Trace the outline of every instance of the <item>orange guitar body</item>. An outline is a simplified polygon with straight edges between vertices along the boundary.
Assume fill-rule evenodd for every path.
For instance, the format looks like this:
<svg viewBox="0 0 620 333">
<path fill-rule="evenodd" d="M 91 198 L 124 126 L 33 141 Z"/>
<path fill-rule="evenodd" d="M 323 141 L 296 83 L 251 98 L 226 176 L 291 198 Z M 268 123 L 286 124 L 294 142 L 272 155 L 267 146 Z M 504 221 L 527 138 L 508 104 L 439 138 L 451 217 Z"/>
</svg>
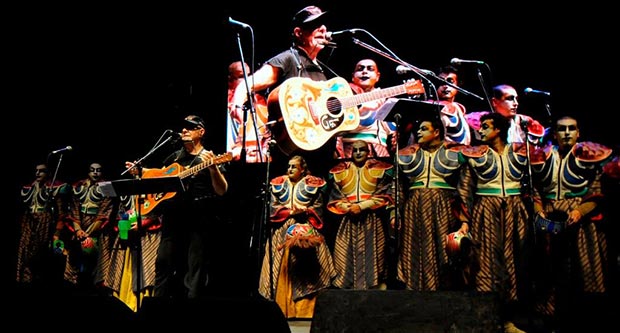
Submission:
<svg viewBox="0 0 620 333">
<path fill-rule="evenodd" d="M 183 179 L 202 170 L 207 167 L 231 161 L 232 159 L 232 152 L 227 152 L 227 153 L 215 156 L 214 158 L 186 169 L 181 165 L 177 163 L 173 163 L 167 167 L 160 169 L 146 169 L 143 173 L 143 178 L 177 177 Z M 149 213 L 160 203 L 175 196 L 177 192 L 169 192 L 165 193 L 144 194 L 143 201 L 141 207 L 141 213 L 145 215 Z"/>
<path fill-rule="evenodd" d="M 171 198 L 175 196 L 177 192 L 169 192 L 167 193 L 163 193 L 145 194 L 143 199 L 143 203 L 141 209 L 142 214 L 147 214 L 153 210 L 160 202 Z M 159 169 L 148 169 L 143 172 L 143 178 L 152 178 L 161 177 L 178 176 L 180 172 L 184 170 L 184 167 L 177 163 L 174 163 L 169 166 L 165 168 Z"/>
</svg>

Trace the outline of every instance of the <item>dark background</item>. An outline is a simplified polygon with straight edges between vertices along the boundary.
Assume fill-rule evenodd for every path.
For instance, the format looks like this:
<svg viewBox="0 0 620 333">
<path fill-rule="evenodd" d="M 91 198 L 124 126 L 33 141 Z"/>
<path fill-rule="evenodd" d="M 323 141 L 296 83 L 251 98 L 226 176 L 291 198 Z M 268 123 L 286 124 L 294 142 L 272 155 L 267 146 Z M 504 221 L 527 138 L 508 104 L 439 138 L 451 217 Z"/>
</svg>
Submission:
<svg viewBox="0 0 620 333">
<path fill-rule="evenodd" d="M 363 29 L 369 33 L 357 33 L 354 37 L 384 51 L 377 40 L 403 60 L 420 68 L 434 70 L 455 58 L 482 60 L 489 66 L 461 65 L 463 88 L 484 97 L 480 77 L 487 87 L 500 83 L 512 84 L 520 94 L 520 112 L 534 116 L 544 124 L 549 122 L 544 102 L 549 103 L 552 115 L 573 114 L 580 118 L 583 139 L 596 141 L 617 148 L 619 138 L 614 134 L 617 90 L 613 83 L 617 76 L 615 55 L 610 51 L 615 40 L 609 8 L 592 3 L 543 9 L 540 2 L 522 2 L 487 6 L 438 2 L 399 4 L 395 2 L 287 1 L 284 5 L 261 1 L 250 4 L 231 2 L 217 4 L 218 10 L 207 6 L 159 5 L 97 7 L 93 5 L 78 7 L 40 6 L 19 8 L 6 12 L 11 20 L 6 31 L 5 66 L 8 70 L 4 117 L 7 154 L 10 206 L 16 207 L 20 186 L 34 180 L 34 165 L 48 159 L 51 168 L 58 166 L 58 155 L 48 156 L 49 152 L 70 145 L 74 150 L 63 155 L 57 178 L 72 182 L 86 177 L 89 164 L 95 161 L 102 163 L 108 180 L 123 178 L 124 162 L 143 157 L 166 129 L 180 130 L 179 120 L 188 114 L 197 114 L 207 120 L 209 145 L 217 154 L 225 150 L 226 110 L 226 77 L 228 63 L 241 59 L 237 39 L 241 41 L 244 59 L 257 69 L 267 59 L 290 45 L 290 21 L 295 12 L 309 4 L 316 4 L 328 12 L 328 31 L 352 28 Z M 267 175 L 264 165 L 244 165 L 232 163 L 229 167 L 230 192 L 223 200 L 220 224 L 213 229 L 218 235 L 214 283 L 229 292 L 253 290 L 256 258 L 250 236 L 256 233 L 262 216 L 260 198 L 264 178 L 280 174 L 278 169 Z M 395 73 L 396 64 L 353 43 L 350 37 L 341 36 L 336 49 L 321 52 L 321 59 L 340 76 L 349 79 L 354 65 L 360 59 L 369 56 L 377 60 L 382 73 L 380 87 L 398 86 L 406 78 Z M 469 111 L 488 110 L 487 103 L 462 95 L 456 98 L 466 105 Z M 552 100 L 522 94 L 525 87 L 552 92 Z M 228 25 L 228 17 L 249 24 L 253 29 L 239 30 Z M 15 217 L 5 223 L 12 226 L 10 234 L 16 235 Z M 7 242 L 9 258 L 14 259 L 13 242 Z"/>
</svg>

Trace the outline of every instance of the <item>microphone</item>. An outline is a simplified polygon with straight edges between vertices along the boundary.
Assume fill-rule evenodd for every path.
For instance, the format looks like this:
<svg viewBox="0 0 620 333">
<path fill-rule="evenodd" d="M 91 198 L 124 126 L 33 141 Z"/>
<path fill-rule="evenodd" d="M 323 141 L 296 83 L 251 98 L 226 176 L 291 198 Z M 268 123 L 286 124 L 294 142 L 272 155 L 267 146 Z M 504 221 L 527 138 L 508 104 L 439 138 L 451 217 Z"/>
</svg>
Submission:
<svg viewBox="0 0 620 333">
<path fill-rule="evenodd" d="M 529 87 L 528 87 L 524 89 L 524 92 L 526 95 L 535 94 L 549 96 L 551 96 L 551 93 L 546 91 L 536 90 Z"/>
<path fill-rule="evenodd" d="M 240 27 L 244 29 L 249 29 L 250 27 L 251 26 L 247 24 L 233 19 L 230 17 L 229 16 L 228 21 L 231 25 L 235 25 Z"/>
<path fill-rule="evenodd" d="M 404 75 L 404 74 L 413 73 L 418 73 L 417 71 L 412 68 L 402 65 L 398 65 L 395 70 L 397 74 Z M 423 69 L 419 69 L 419 72 L 426 75 L 434 74 L 432 71 Z"/>
<path fill-rule="evenodd" d="M 336 48 L 337 48 L 337 44 L 334 42 L 332 42 L 326 39 L 324 42 L 322 42 L 318 43 L 325 46 L 325 47 Z"/>
<path fill-rule="evenodd" d="M 57 150 L 51 151 L 53 152 L 49 153 L 53 155 L 58 153 L 62 153 L 66 151 L 71 151 L 73 149 L 72 146 L 67 146 L 65 147 Z"/>
<path fill-rule="evenodd" d="M 342 34 L 349 33 L 353 34 L 360 29 L 347 29 L 345 30 L 338 31 L 332 32 L 330 31 L 325 33 L 325 39 L 329 41 L 333 39 L 335 37 Z"/>
<path fill-rule="evenodd" d="M 469 64 L 484 65 L 485 63 L 485 62 L 477 60 L 467 60 L 456 58 L 452 58 L 450 62 L 451 64 L 456 65 L 465 64 Z"/>
<path fill-rule="evenodd" d="M 175 140 L 176 140 L 182 137 L 182 134 L 180 133 L 174 132 L 173 130 L 167 129 L 165 132 L 171 137 Z"/>
</svg>

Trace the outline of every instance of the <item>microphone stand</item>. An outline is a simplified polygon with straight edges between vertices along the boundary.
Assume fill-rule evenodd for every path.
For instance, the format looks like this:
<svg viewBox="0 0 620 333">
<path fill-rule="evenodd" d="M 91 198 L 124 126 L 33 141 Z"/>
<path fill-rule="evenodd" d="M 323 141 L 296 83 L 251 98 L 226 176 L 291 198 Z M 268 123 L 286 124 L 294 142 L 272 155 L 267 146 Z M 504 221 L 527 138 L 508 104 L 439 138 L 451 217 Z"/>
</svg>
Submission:
<svg viewBox="0 0 620 333">
<path fill-rule="evenodd" d="M 488 91 L 482 75 L 482 73 L 479 67 L 477 67 L 477 76 L 482 88 L 483 92 L 484 92 L 486 101 L 489 105 L 490 109 L 488 109 L 492 112 L 494 110 L 492 105 L 490 95 Z"/>
<path fill-rule="evenodd" d="M 135 244 L 136 252 L 136 275 L 135 279 L 136 286 L 136 290 L 135 294 L 136 298 L 136 311 L 138 312 L 141 307 L 141 302 L 140 295 L 142 288 L 143 271 L 142 268 L 143 263 L 142 260 L 142 223 L 141 208 L 144 202 L 144 194 L 138 194 L 136 201 L 131 200 L 136 205 L 135 209 L 137 229 L 137 244 Z M 137 179 L 141 179 L 143 170 L 142 166 L 142 162 L 165 144 L 172 140 L 172 136 L 169 136 L 160 143 L 155 145 L 149 152 L 134 163 L 134 165 L 121 173 L 121 175 L 124 175 L 135 168 L 139 171 L 135 177 Z"/>
<path fill-rule="evenodd" d="M 393 259 L 391 263 L 392 268 L 390 270 L 392 279 L 393 277 L 395 282 L 397 279 L 397 260 L 399 249 L 399 238 L 400 216 L 400 202 L 399 198 L 400 194 L 399 165 L 398 153 L 399 149 L 399 143 L 400 139 L 398 137 L 396 141 L 395 153 L 393 162 L 394 168 L 394 186 L 393 184 L 394 192 L 394 218 L 395 218 L 393 239 L 394 247 L 394 252 L 391 256 Z M 401 116 L 398 112 L 394 116 L 394 121 L 396 125 L 396 129 L 395 133 L 400 133 L 400 124 Z"/>
<path fill-rule="evenodd" d="M 262 152 L 260 152 L 260 147 L 258 135 L 258 131 L 256 127 L 256 115 L 253 96 L 253 93 L 250 89 L 248 81 L 248 74 L 245 67 L 245 61 L 239 32 L 237 32 L 236 36 L 240 57 L 242 64 L 242 70 L 244 78 L 244 82 L 246 89 L 250 112 L 252 113 L 257 145 L 259 149 L 261 159 L 262 161 Z M 241 163 L 245 164 L 247 160 L 246 142 L 246 138 L 247 118 L 248 117 L 247 112 L 248 111 L 246 107 L 242 105 L 243 113 L 243 122 L 242 126 L 243 132 L 242 144 L 240 156 Z"/>
<path fill-rule="evenodd" d="M 269 156 L 271 150 L 275 145 L 275 141 L 273 140 L 268 143 L 268 151 L 266 165 L 266 169 L 264 187 L 261 193 L 262 201 L 262 220 L 259 224 L 259 228 L 257 233 L 254 232 L 255 224 L 252 226 L 252 230 L 249 246 L 250 257 L 254 246 L 254 235 L 257 234 L 259 240 L 256 253 L 257 253 L 257 258 L 258 276 L 260 280 L 261 262 L 262 256 L 260 255 L 263 248 L 262 244 L 264 230 L 263 226 L 267 229 L 269 219 L 270 205 L 270 163 L 271 165 Z M 272 245 L 271 241 L 271 237 L 269 237 L 269 246 L 270 250 L 269 254 L 270 270 L 270 282 L 272 297 L 274 292 L 272 284 L 273 284 L 272 271 L 272 254 L 271 249 Z"/>
<path fill-rule="evenodd" d="M 531 163 L 529 133 L 527 126 L 529 121 L 523 120 L 520 125 L 525 134 L 526 160 L 526 165 L 527 167 L 523 176 L 522 186 L 527 186 L 527 201 L 525 204 L 529 219 L 532 224 L 531 230 L 534 230 L 527 236 L 532 238 L 533 242 L 532 247 L 536 248 L 537 236 L 536 224 L 534 214 L 534 194 Z M 535 287 L 532 281 L 528 287 L 532 289 L 527 293 L 531 295 Z M 529 296 L 525 303 L 528 303 L 528 308 L 531 308 L 532 304 L 531 296 Z M 531 323 L 533 319 L 531 311 L 528 311 L 528 321 Z"/>
<path fill-rule="evenodd" d="M 271 200 L 271 196 L 269 178 L 269 167 L 270 163 L 268 157 L 267 166 L 267 174 L 265 183 L 264 210 L 264 222 L 266 229 L 270 231 L 268 239 L 269 245 L 269 264 L 270 270 L 269 274 L 270 288 L 271 297 L 275 302 L 275 289 L 273 285 L 273 248 L 272 250 L 273 245 L 272 236 L 273 238 L 274 231 L 273 227 L 269 228 L 269 216 Z M 275 148 L 276 143 L 275 139 L 269 142 L 269 152 L 271 152 L 271 149 Z"/>
<path fill-rule="evenodd" d="M 47 200 L 45 204 L 49 211 L 51 216 L 51 220 L 49 228 L 49 235 L 50 235 L 48 248 L 51 252 L 54 263 L 51 265 L 55 264 L 54 251 L 54 234 L 58 223 L 59 213 L 57 209 L 56 198 L 54 194 L 54 185 L 57 179 L 58 172 L 60 168 L 64 154 L 61 152 L 49 187 L 46 187 L 47 196 Z M 50 156 L 51 152 L 48 156 L 48 162 Z M 62 268 L 64 271 L 64 266 Z M 62 276 L 61 279 L 62 282 Z"/>
<path fill-rule="evenodd" d="M 528 120 L 522 120 L 520 125 L 525 134 L 526 160 L 526 165 L 527 167 L 523 175 L 522 186 L 526 186 L 527 190 L 525 193 L 527 196 L 528 201 L 526 203 L 526 207 L 528 211 L 529 216 L 532 217 L 534 210 L 534 193 L 533 189 L 532 172 L 530 156 L 530 151 L 529 132 L 527 127 L 528 123 Z"/>
</svg>

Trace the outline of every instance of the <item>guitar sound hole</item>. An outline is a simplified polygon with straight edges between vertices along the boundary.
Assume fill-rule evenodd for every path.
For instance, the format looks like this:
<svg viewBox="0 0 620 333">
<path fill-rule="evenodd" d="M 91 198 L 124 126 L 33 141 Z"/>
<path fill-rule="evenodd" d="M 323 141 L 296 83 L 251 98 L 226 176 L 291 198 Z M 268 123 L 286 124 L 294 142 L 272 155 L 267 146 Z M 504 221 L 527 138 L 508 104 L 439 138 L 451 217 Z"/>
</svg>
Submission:
<svg viewBox="0 0 620 333">
<path fill-rule="evenodd" d="M 328 112 L 333 115 L 339 115 L 341 111 L 342 107 L 342 105 L 340 101 L 336 98 L 332 97 L 330 97 L 326 102 Z"/>
</svg>

